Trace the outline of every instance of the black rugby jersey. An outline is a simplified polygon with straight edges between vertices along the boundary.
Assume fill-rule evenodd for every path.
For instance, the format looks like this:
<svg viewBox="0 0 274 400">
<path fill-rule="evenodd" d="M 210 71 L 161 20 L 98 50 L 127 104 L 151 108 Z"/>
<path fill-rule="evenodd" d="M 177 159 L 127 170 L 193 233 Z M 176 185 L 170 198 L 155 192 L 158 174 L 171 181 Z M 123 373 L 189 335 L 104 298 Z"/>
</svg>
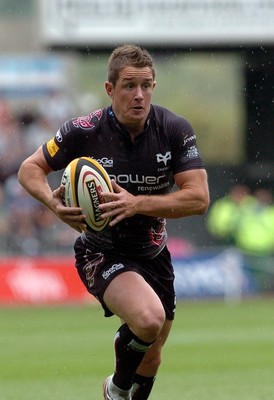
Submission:
<svg viewBox="0 0 274 400">
<path fill-rule="evenodd" d="M 78 157 L 85 156 L 96 159 L 106 170 L 111 178 L 115 179 L 118 184 L 134 195 L 142 195 L 165 194 L 170 192 L 174 184 L 173 176 L 179 172 L 205 167 L 197 149 L 195 132 L 187 120 L 160 106 L 152 105 L 147 119 L 143 133 L 137 136 L 133 144 L 128 132 L 116 119 L 111 107 L 97 110 L 86 116 L 74 118 L 64 123 L 53 138 L 43 145 L 43 152 L 47 162 L 53 170 L 59 170 L 65 168 L 69 162 Z M 165 219 L 139 215 L 135 215 L 122 221 L 113 227 L 98 233 L 83 234 L 83 239 L 92 248 L 108 250 L 115 253 L 139 257 L 155 257 L 165 245 L 167 237 Z"/>
</svg>

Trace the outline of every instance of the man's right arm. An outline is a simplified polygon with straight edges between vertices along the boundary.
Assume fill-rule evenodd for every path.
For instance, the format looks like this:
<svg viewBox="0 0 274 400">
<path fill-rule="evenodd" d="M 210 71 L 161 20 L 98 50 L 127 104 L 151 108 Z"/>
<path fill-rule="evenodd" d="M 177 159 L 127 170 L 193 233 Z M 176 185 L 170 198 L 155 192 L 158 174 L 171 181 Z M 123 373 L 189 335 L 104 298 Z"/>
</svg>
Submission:
<svg viewBox="0 0 274 400">
<path fill-rule="evenodd" d="M 77 207 L 64 207 L 62 200 L 62 195 L 64 188 L 62 185 L 60 187 L 53 191 L 49 185 L 47 176 L 52 170 L 46 161 L 41 147 L 23 162 L 18 172 L 18 179 L 21 185 L 29 192 L 31 196 L 35 198 L 52 211 L 55 215 L 74 229 L 75 229 L 79 232 L 85 231 L 86 227 L 84 220 L 86 216 L 82 214 L 82 209 Z"/>
</svg>

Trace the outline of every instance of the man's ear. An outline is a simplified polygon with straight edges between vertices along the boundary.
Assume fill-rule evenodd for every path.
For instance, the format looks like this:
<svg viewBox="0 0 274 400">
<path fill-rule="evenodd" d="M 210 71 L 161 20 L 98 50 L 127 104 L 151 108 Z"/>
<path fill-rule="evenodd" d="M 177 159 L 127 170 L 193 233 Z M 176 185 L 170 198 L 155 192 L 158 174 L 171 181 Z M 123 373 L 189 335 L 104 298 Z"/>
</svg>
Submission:
<svg viewBox="0 0 274 400">
<path fill-rule="evenodd" d="M 105 81 L 105 89 L 108 96 L 112 99 L 113 97 L 113 84 L 107 81 L 106 83 Z"/>
</svg>

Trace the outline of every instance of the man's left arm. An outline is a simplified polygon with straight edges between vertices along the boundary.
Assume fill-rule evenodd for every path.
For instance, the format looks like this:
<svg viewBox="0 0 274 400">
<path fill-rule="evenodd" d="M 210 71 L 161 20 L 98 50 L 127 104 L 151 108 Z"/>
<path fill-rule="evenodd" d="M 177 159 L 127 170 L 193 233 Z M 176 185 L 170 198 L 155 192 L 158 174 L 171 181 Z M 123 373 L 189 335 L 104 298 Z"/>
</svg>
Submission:
<svg viewBox="0 0 274 400">
<path fill-rule="evenodd" d="M 99 207 L 105 210 L 102 215 L 103 219 L 112 216 L 111 227 L 125 218 L 130 217 L 136 214 L 141 214 L 149 216 L 167 218 L 180 218 L 195 215 L 202 215 L 206 213 L 209 205 L 209 194 L 207 176 L 205 169 L 196 169 L 178 173 L 174 176 L 175 182 L 180 190 L 163 195 L 154 195 L 150 196 L 144 195 L 140 195 L 134 196 L 119 186 L 116 182 L 112 182 L 113 184 L 114 193 L 106 194 L 106 198 L 112 202 L 104 204 Z"/>
</svg>

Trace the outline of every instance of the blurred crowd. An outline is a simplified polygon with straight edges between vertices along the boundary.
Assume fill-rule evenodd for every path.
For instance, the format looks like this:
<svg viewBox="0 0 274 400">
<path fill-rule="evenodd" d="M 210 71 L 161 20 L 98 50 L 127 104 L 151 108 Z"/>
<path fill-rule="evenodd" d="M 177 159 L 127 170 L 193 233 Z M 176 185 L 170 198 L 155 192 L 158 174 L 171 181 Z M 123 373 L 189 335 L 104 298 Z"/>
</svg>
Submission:
<svg viewBox="0 0 274 400">
<path fill-rule="evenodd" d="M 227 245 L 236 246 L 245 253 L 249 255 L 262 256 L 274 255 L 274 212 L 273 195 L 272 191 L 268 188 L 261 187 L 253 190 L 245 184 L 237 184 L 232 187 L 227 195 L 213 202 L 207 217 L 207 227 L 209 232 L 217 241 L 221 245 Z"/>
<path fill-rule="evenodd" d="M 37 201 L 27 194 L 17 181 L 17 171 L 22 161 L 42 144 L 54 136 L 61 124 L 73 115 L 72 106 L 62 94 L 54 92 L 30 110 L 24 110 L 20 112 L 15 112 L 4 98 L 0 96 L 0 254 L 9 255 L 23 254 L 33 256 L 51 252 L 66 252 L 71 251 L 72 244 L 77 233 L 57 219 L 53 214 Z M 53 187 L 59 186 L 61 174 L 53 175 L 50 181 Z"/>
</svg>

